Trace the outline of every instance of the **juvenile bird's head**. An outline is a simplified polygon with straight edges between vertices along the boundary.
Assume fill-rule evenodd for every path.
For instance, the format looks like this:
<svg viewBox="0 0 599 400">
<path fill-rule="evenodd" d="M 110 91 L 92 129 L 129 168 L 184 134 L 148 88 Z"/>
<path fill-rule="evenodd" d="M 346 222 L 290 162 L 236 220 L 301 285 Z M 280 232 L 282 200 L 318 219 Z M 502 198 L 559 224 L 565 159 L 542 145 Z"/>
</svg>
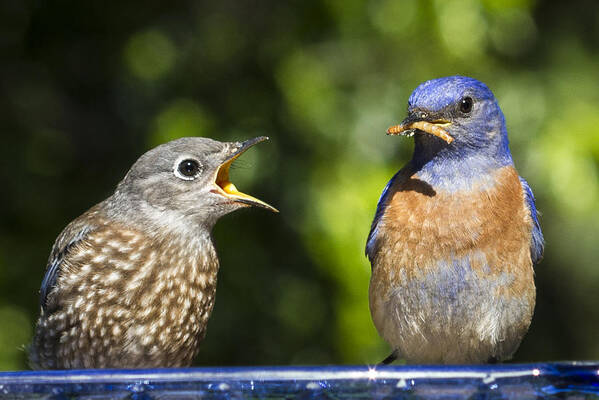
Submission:
<svg viewBox="0 0 599 400">
<path fill-rule="evenodd" d="M 112 215 L 133 215 L 152 225 L 163 225 L 198 224 L 211 228 L 218 218 L 241 207 L 255 206 L 277 212 L 275 208 L 260 200 L 237 190 L 229 178 L 229 170 L 232 164 L 241 154 L 254 145 L 268 139 L 267 137 L 260 137 L 241 142 L 221 142 L 206 138 L 190 137 L 175 140 L 159 146 L 145 153 L 138 159 L 118 186 L 113 196 L 109 200 L 107 206 Z"/>
<path fill-rule="evenodd" d="M 451 76 L 427 81 L 418 86 L 408 100 L 408 115 L 400 125 L 389 128 L 388 133 L 408 135 L 415 134 L 416 149 L 415 156 L 428 159 L 438 154 L 441 158 L 461 158 L 474 155 L 480 158 L 492 158 L 499 162 L 511 162 L 504 117 L 493 94 L 485 84 L 475 79 L 461 76 Z"/>
</svg>

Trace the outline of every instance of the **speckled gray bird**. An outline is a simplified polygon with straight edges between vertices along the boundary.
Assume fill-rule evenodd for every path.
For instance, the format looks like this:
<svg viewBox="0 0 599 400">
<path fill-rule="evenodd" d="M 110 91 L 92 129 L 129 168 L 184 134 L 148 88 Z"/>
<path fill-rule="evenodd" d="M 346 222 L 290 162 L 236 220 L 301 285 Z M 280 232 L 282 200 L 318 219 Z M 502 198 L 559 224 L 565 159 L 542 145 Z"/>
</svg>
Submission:
<svg viewBox="0 0 599 400">
<path fill-rule="evenodd" d="M 211 238 L 211 228 L 220 217 L 242 207 L 255 206 L 276 211 L 272 206 L 238 191 L 229 179 L 229 169 L 234 160 L 251 146 L 268 138 L 260 137 L 248 141 L 223 143 L 205 138 L 183 138 L 158 146 L 141 156 L 118 185 L 114 194 L 71 222 L 58 237 L 51 252 L 40 292 L 41 312 L 29 354 L 31 366 L 37 369 L 178 367 L 190 365 L 205 335 L 207 323 L 214 304 L 219 261 Z"/>
</svg>

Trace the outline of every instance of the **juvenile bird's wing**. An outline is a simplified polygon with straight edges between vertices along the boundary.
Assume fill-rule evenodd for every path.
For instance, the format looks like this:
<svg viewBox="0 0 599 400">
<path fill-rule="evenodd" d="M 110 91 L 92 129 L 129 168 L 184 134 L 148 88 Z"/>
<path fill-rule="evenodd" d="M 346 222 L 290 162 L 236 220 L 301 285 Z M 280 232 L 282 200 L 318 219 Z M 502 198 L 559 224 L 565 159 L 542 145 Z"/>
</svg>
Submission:
<svg viewBox="0 0 599 400">
<path fill-rule="evenodd" d="M 383 190 L 378 202 L 377 207 L 375 214 L 368 237 L 366 246 L 365 253 L 371 263 L 373 262 L 374 257 L 376 237 L 377 237 L 379 224 L 383 214 L 384 214 L 387 198 L 389 194 L 389 190 L 391 186 L 395 180 L 402 171 L 401 170 L 395 174 L 387 184 Z"/>
<path fill-rule="evenodd" d="M 40 293 L 40 305 L 44 311 L 47 311 L 48 303 L 48 296 L 54 288 L 59 274 L 64 267 L 64 262 L 68 258 L 74 247 L 82 242 L 96 227 L 91 221 L 91 217 L 96 213 L 95 207 L 80 217 L 71 222 L 61 233 L 56 240 L 52 249 L 48 262 L 46 272 L 41 284 Z"/>
<path fill-rule="evenodd" d="M 533 264 L 540 262 L 543 256 L 544 248 L 544 240 L 538 218 L 538 212 L 535 205 L 535 199 L 532 191 L 527 182 L 521 177 L 519 177 L 525 195 L 526 205 L 530 213 L 533 223 L 533 227 L 530 248 Z"/>
</svg>

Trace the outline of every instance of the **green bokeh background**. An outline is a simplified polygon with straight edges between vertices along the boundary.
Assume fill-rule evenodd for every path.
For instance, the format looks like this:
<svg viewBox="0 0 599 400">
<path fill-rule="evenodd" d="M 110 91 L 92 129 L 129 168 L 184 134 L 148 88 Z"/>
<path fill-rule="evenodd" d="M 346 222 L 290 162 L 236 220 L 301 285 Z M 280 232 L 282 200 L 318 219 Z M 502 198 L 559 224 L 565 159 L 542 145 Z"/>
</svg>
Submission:
<svg viewBox="0 0 599 400">
<path fill-rule="evenodd" d="M 27 368 L 23 347 L 30 339 L 38 308 L 38 291 L 53 240 L 68 222 L 108 195 L 138 156 L 151 147 L 177 137 L 195 135 L 233 141 L 267 134 L 272 140 L 245 154 L 231 174 L 238 187 L 279 207 L 279 216 L 255 209 L 230 214 L 217 224 L 214 234 L 221 261 L 216 307 L 196 365 L 376 363 L 390 351 L 373 327 L 368 310 L 367 294 L 370 268 L 362 252 L 378 197 L 387 180 L 410 157 L 412 141 L 384 135 L 386 128 L 404 118 L 408 95 L 421 81 L 457 73 L 476 77 L 492 87 L 506 116 L 516 166 L 534 189 L 547 243 L 544 261 L 536 268 L 538 296 L 534 321 L 514 360 L 599 359 L 599 8 L 597 1 L 465 0 L 186 1 L 98 2 L 3 0 L 0 4 L 0 154 L 2 190 L 0 200 L 0 370 Z"/>
</svg>

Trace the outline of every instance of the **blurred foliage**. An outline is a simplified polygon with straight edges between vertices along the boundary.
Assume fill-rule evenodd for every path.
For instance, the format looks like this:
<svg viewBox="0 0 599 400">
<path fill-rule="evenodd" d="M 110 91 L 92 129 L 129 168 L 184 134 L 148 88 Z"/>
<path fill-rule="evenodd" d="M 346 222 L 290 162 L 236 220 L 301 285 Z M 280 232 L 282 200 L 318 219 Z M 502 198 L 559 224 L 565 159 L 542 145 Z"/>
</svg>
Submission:
<svg viewBox="0 0 599 400">
<path fill-rule="evenodd" d="M 370 268 L 362 251 L 379 194 L 389 178 L 410 156 L 412 141 L 384 136 L 385 129 L 403 118 L 409 93 L 423 80 L 454 74 L 470 75 L 488 83 L 506 114 L 515 162 L 536 193 L 547 243 L 545 259 L 536 269 L 538 300 L 533 324 L 514 360 L 599 359 L 599 3 L 592 0 L 568 2 L 523 0 L 405 0 L 241 1 L 52 2 L 4 0 L 0 3 L 0 95 L 2 195 L 0 199 L 0 369 L 27 368 L 22 346 L 29 341 L 38 310 L 38 291 L 52 241 L 69 221 L 109 194 L 137 157 L 152 146 L 180 136 L 203 135 L 226 141 L 267 134 L 272 140 L 250 152 L 238 162 L 232 176 L 238 186 L 280 208 L 280 216 L 254 210 L 229 215 L 217 224 L 214 234 L 221 259 L 217 303 L 197 364 L 202 365 L 377 363 L 389 350 L 377 335 L 369 316 L 367 297 Z"/>
</svg>

